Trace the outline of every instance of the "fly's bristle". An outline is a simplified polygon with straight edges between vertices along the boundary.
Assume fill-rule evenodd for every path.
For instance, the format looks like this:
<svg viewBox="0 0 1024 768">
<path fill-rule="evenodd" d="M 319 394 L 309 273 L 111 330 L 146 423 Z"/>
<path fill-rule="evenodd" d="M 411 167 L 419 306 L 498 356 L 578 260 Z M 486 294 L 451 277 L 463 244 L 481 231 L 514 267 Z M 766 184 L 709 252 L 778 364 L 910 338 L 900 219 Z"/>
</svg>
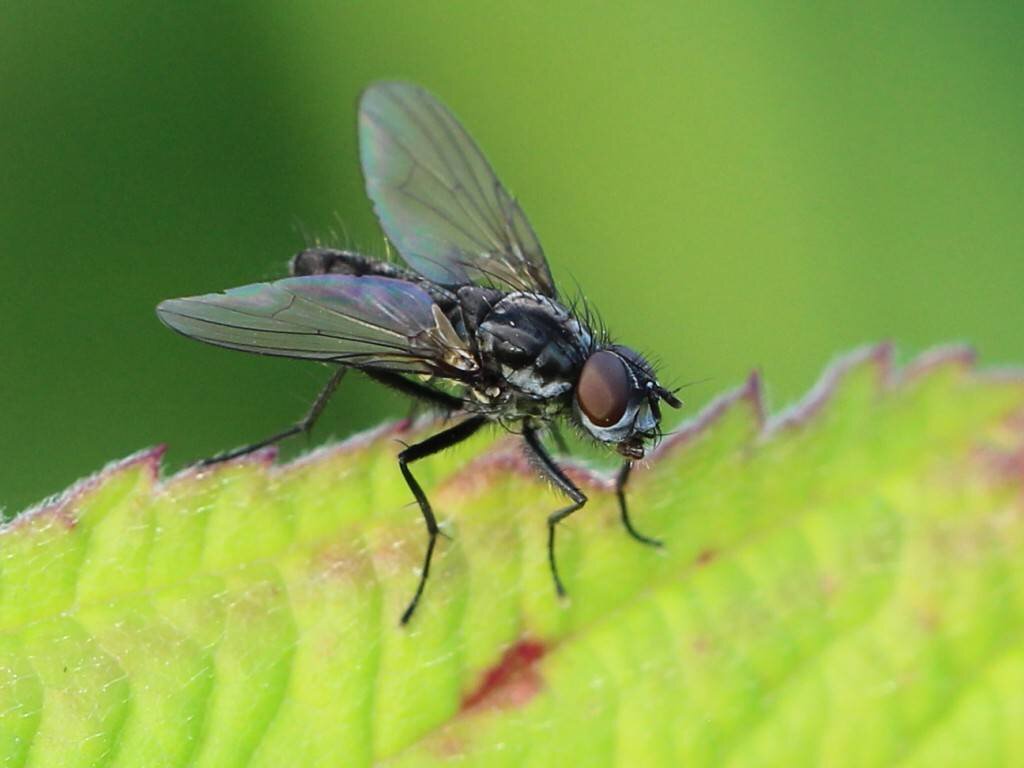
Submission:
<svg viewBox="0 0 1024 768">
<path fill-rule="evenodd" d="M 569 301 L 568 310 L 570 314 L 579 324 L 587 329 L 591 335 L 590 353 L 611 343 L 611 336 L 602 317 L 588 300 L 575 276 L 569 274 L 573 282 L 575 289 L 573 296 Z"/>
<path fill-rule="evenodd" d="M 479 263 L 473 263 L 465 261 L 457 262 L 471 273 L 475 271 L 485 276 L 489 281 L 484 287 L 499 289 L 510 287 L 515 291 L 527 294 L 537 294 L 533 286 L 515 276 L 515 271 L 511 269 L 507 275 L 502 275 L 484 267 Z"/>
<path fill-rule="evenodd" d="M 346 223 L 339 213 L 335 213 L 335 218 L 337 225 L 341 232 L 341 241 L 344 245 L 345 248 L 350 248 L 353 244 L 353 239 Z M 336 234 L 335 230 L 332 227 L 332 234 Z"/>
</svg>

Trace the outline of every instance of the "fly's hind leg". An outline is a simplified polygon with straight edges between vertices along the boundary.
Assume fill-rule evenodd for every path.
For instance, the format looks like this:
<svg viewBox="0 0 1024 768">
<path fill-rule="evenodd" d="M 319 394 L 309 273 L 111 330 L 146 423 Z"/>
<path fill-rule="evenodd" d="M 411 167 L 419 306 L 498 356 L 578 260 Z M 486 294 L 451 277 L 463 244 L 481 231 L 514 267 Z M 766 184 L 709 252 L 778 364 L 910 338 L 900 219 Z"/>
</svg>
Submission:
<svg viewBox="0 0 1024 768">
<path fill-rule="evenodd" d="M 633 525 L 629 516 L 625 492 L 625 488 L 632 470 L 632 462 L 625 461 L 616 478 L 615 490 L 620 510 L 621 519 L 628 533 L 637 541 L 650 546 L 663 547 L 663 542 L 640 533 Z"/>
<path fill-rule="evenodd" d="M 216 454 L 199 462 L 199 466 L 208 466 L 249 454 L 260 449 L 277 443 L 295 435 L 309 432 L 321 414 L 343 378 L 347 369 L 339 367 L 333 374 L 325 386 L 319 393 L 305 416 L 298 422 L 284 430 L 262 440 L 228 451 Z"/>
<path fill-rule="evenodd" d="M 407 624 L 415 611 L 424 589 L 428 576 L 436 541 L 440 531 L 430 503 L 418 482 L 409 469 L 409 464 L 453 446 L 469 438 L 487 422 L 484 416 L 474 416 L 420 442 L 407 447 L 399 453 L 398 460 L 401 472 L 421 511 L 428 532 L 428 543 L 420 576 L 414 596 L 403 613 L 400 621 L 402 625 Z"/>
</svg>

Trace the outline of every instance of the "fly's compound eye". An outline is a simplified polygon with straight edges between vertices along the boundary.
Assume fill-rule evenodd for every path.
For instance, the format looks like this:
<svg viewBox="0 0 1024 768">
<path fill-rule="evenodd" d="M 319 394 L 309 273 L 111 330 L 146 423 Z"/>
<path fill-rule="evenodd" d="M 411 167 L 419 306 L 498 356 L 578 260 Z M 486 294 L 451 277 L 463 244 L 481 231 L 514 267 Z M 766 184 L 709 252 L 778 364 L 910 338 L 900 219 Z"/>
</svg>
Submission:
<svg viewBox="0 0 1024 768">
<path fill-rule="evenodd" d="M 625 364 L 617 355 L 607 351 L 598 351 L 590 356 L 584 365 L 576 389 L 576 398 L 580 409 L 591 423 L 599 427 L 609 427 L 618 423 L 624 415 L 629 404 L 632 387 L 631 380 Z"/>
</svg>

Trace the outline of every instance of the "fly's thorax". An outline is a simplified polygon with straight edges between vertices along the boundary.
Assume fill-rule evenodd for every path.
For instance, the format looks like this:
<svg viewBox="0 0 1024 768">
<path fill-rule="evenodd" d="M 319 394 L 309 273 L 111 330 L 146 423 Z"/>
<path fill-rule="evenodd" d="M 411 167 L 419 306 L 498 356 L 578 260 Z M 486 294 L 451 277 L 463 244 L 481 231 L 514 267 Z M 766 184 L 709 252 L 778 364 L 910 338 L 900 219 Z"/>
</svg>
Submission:
<svg viewBox="0 0 1024 768">
<path fill-rule="evenodd" d="M 541 295 L 517 292 L 508 294 L 497 303 L 480 323 L 476 333 L 481 358 L 494 368 L 494 372 L 520 394 L 540 400 L 559 399 L 570 393 L 591 346 L 591 334 L 567 309 L 551 299 Z"/>
</svg>

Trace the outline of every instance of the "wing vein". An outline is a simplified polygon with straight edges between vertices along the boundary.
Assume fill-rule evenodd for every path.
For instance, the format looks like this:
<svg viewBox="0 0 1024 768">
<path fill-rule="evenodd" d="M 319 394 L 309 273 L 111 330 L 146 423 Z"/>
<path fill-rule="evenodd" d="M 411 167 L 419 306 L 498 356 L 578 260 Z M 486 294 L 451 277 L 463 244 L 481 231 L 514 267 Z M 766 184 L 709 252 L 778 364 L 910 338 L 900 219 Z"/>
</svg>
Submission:
<svg viewBox="0 0 1024 768">
<path fill-rule="evenodd" d="M 410 267 L 429 280 L 447 286 L 473 284 L 522 289 L 557 299 L 557 294 L 541 245 L 520 206 L 503 186 L 481 150 L 454 115 L 426 91 L 411 84 L 391 82 L 372 85 L 364 93 L 360 105 L 360 152 L 367 189 L 382 227 Z"/>
<path fill-rule="evenodd" d="M 464 171 L 470 176 L 478 187 L 479 200 L 468 194 L 467 198 L 482 221 L 484 228 L 489 229 L 493 232 L 495 228 L 495 221 L 488 221 L 488 217 L 480 206 L 481 201 L 491 213 L 495 213 L 478 184 L 474 173 L 468 165 L 459 145 L 452 138 L 450 132 L 446 130 L 446 126 L 428 109 L 428 115 L 434 124 L 435 128 L 439 127 L 447 136 L 449 140 L 447 144 L 454 150 L 462 162 Z M 432 146 L 440 162 L 453 180 L 460 178 L 460 174 L 454 169 L 442 147 L 438 142 L 434 132 L 425 126 L 418 113 L 396 94 L 392 94 L 394 101 Z M 453 195 L 467 214 L 469 213 L 460 197 Z M 450 183 L 441 182 L 453 192 L 455 192 Z M 415 95 L 412 97 L 425 101 L 419 97 Z"/>
</svg>

